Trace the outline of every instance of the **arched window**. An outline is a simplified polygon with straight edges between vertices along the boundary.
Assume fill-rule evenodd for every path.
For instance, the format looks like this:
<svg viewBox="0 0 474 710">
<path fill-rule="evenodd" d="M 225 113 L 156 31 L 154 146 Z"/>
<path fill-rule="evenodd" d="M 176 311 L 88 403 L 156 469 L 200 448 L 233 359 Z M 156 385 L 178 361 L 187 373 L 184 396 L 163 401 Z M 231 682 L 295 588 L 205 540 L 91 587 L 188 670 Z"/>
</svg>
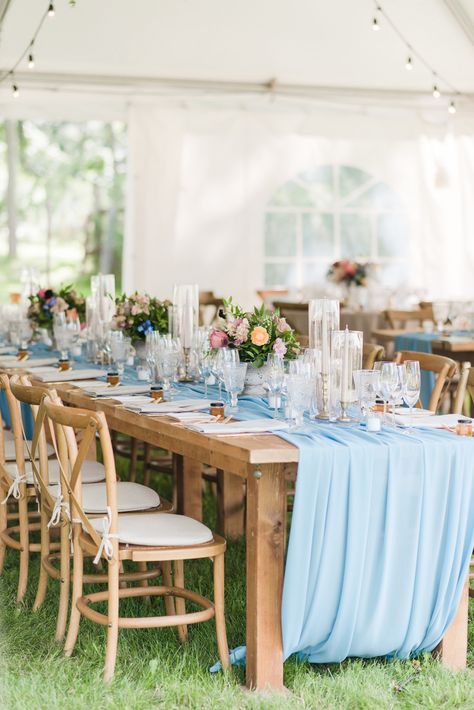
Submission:
<svg viewBox="0 0 474 710">
<path fill-rule="evenodd" d="M 367 263 L 378 264 L 379 278 L 386 285 L 397 286 L 406 274 L 408 238 L 408 226 L 405 212 L 398 196 L 392 189 L 372 175 L 354 166 L 342 165 L 324 165 L 312 170 L 301 173 L 278 189 L 268 204 L 265 216 L 265 239 L 264 258 L 265 286 L 298 288 L 319 284 L 324 280 L 329 264 L 340 259 L 349 259 Z"/>
</svg>

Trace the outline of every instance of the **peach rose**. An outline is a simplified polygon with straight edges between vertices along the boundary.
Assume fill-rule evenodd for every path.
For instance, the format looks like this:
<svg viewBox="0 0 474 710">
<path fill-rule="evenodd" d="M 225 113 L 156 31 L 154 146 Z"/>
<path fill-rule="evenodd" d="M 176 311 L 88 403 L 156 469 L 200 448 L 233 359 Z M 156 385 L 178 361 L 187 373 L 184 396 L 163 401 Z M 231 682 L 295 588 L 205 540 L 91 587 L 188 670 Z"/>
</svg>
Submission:
<svg viewBox="0 0 474 710">
<path fill-rule="evenodd" d="M 251 340 L 253 344 L 258 346 L 262 346 L 268 343 L 269 339 L 269 334 L 265 328 L 261 326 L 257 326 L 252 330 L 251 335 Z"/>
</svg>

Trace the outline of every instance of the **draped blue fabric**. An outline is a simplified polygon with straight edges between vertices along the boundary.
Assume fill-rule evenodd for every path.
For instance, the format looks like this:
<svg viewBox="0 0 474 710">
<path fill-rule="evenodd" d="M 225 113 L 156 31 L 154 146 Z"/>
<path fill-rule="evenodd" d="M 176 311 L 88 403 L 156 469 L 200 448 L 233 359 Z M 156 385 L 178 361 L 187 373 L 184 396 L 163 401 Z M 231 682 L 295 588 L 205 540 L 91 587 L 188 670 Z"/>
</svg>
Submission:
<svg viewBox="0 0 474 710">
<path fill-rule="evenodd" d="M 285 659 L 296 652 L 315 663 L 338 662 L 349 656 L 369 657 L 392 656 L 403 658 L 434 648 L 443 636 L 458 607 L 474 543 L 474 440 L 439 430 L 418 430 L 409 435 L 398 429 L 388 428 L 377 434 L 368 433 L 357 425 L 308 422 L 305 433 L 281 432 L 281 436 L 298 447 L 300 452 L 296 490 L 285 571 L 282 612 L 283 641 Z M 240 397 L 237 418 L 271 417 L 264 398 Z M 203 388 L 198 385 L 178 385 L 176 398 L 203 396 Z M 134 371 L 127 367 L 126 382 L 137 382 Z M 238 659 L 242 663 L 243 651 L 239 648 Z M 215 397 L 216 389 L 210 388 L 210 396 Z"/>
</svg>

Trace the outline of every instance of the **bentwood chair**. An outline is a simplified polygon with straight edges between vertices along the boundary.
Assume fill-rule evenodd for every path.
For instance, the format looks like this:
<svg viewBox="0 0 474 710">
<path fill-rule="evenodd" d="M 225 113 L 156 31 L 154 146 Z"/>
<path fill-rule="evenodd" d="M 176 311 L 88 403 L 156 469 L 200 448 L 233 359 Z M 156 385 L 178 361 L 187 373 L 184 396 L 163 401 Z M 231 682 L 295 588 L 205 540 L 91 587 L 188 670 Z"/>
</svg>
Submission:
<svg viewBox="0 0 474 710">
<path fill-rule="evenodd" d="M 419 361 L 421 370 L 432 373 L 436 375 L 434 386 L 431 393 L 429 403 L 427 408 L 433 412 L 437 411 L 444 397 L 448 392 L 451 381 L 456 372 L 457 364 L 453 359 L 440 355 L 411 351 L 401 351 L 396 354 L 395 359 L 396 363 L 403 363 L 408 360 L 415 360 Z M 422 406 L 419 402 L 417 406 Z"/>
<path fill-rule="evenodd" d="M 382 361 L 384 354 L 384 350 L 383 346 L 371 343 L 363 343 L 363 369 L 373 369 L 374 365 L 376 361 Z"/>
<path fill-rule="evenodd" d="M 39 583 L 33 610 L 38 609 L 44 601 L 49 577 L 60 581 L 60 593 L 56 632 L 56 640 L 61 640 L 65 632 L 69 597 L 70 579 L 70 507 L 67 492 L 61 484 L 59 473 L 60 464 L 58 459 L 50 460 L 45 453 L 47 448 L 44 416 L 37 411 L 46 393 L 50 398 L 60 404 L 54 392 L 40 386 L 32 386 L 27 378 L 12 378 L 10 384 L 12 393 L 17 400 L 30 406 L 35 420 L 35 429 L 31 447 L 31 456 L 36 493 L 40 514 L 41 547 L 40 552 L 41 561 Z M 119 509 L 128 511 L 156 509 L 162 511 L 169 511 L 172 507 L 165 501 L 161 500 L 154 490 L 136 483 L 118 482 Z M 101 482 L 84 483 L 84 507 L 92 516 L 106 513 L 105 496 L 105 484 L 103 478 Z M 141 581 L 156 575 L 147 573 L 146 566 L 142 565 L 140 572 L 127 575 L 121 581 Z M 59 552 L 51 552 L 50 532 L 59 528 L 60 538 Z M 86 581 L 93 583 L 106 582 L 106 576 L 91 575 Z M 87 473 L 89 460 L 85 458 L 81 463 L 81 472 Z M 95 446 L 95 440 L 91 439 L 87 450 L 83 449 L 86 456 Z M 55 473 L 55 482 L 51 483 L 50 470 L 52 466 Z M 59 570 L 54 564 L 59 558 L 60 563 Z"/>
<path fill-rule="evenodd" d="M 47 415 L 53 423 L 57 450 L 61 463 L 61 479 L 69 493 L 73 533 L 73 606 L 66 649 L 68 655 L 72 652 L 78 634 L 81 615 L 107 628 L 107 641 L 104 680 L 109 681 L 114 676 L 119 628 L 178 627 L 179 638 L 184 641 L 187 636 L 187 625 L 215 618 L 218 650 L 223 667 L 228 669 L 229 661 L 224 614 L 224 565 L 225 539 L 213 534 L 204 524 L 185 516 L 152 512 L 135 515 L 118 515 L 118 496 L 114 457 L 107 423 L 104 413 L 58 406 L 45 397 L 44 404 Z M 82 431 L 85 439 L 99 435 L 104 460 L 106 477 L 107 516 L 101 518 L 91 518 L 84 509 L 80 473 L 81 449 L 78 449 L 74 429 Z M 155 562 L 163 564 L 173 561 L 175 583 L 156 586 L 120 588 L 119 566 L 126 560 L 137 562 Z M 183 560 L 210 558 L 214 564 L 214 603 L 197 593 L 184 588 L 184 575 Z M 173 612 L 167 611 L 166 615 L 133 618 L 120 616 L 119 607 L 122 598 L 149 596 L 166 596 L 172 600 Z M 83 559 L 85 554 L 95 555 L 95 563 L 104 558 L 107 564 L 108 590 L 83 595 Z M 103 613 L 90 606 L 99 602 L 107 602 L 107 613 Z M 186 612 L 186 600 L 202 608 L 198 611 Z M 77 475 L 69 479 L 62 471 L 68 464 Z"/>
</svg>

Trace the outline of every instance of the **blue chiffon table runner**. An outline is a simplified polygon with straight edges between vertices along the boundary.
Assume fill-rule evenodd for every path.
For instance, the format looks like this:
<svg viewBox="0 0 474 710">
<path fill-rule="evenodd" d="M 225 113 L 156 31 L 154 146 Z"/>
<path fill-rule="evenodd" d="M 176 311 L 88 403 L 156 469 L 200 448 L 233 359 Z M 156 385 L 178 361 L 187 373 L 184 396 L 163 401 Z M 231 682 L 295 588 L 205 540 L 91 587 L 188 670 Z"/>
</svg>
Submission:
<svg viewBox="0 0 474 710">
<path fill-rule="evenodd" d="M 305 433 L 281 432 L 281 436 L 299 448 L 300 452 L 293 513 L 287 554 L 282 605 L 282 628 L 285 659 L 296 652 L 315 663 L 342 661 L 346 657 L 396 656 L 402 658 L 433 649 L 443 637 L 458 608 L 474 543 L 474 441 L 442 430 L 417 430 L 411 436 L 398 429 L 387 428 L 377 434 L 368 433 L 357 425 L 308 422 Z M 238 418 L 271 417 L 265 399 L 244 396 L 239 399 Z M 203 386 L 179 384 L 175 398 L 203 397 Z M 134 370 L 127 368 L 124 382 L 138 382 Z"/>
</svg>

